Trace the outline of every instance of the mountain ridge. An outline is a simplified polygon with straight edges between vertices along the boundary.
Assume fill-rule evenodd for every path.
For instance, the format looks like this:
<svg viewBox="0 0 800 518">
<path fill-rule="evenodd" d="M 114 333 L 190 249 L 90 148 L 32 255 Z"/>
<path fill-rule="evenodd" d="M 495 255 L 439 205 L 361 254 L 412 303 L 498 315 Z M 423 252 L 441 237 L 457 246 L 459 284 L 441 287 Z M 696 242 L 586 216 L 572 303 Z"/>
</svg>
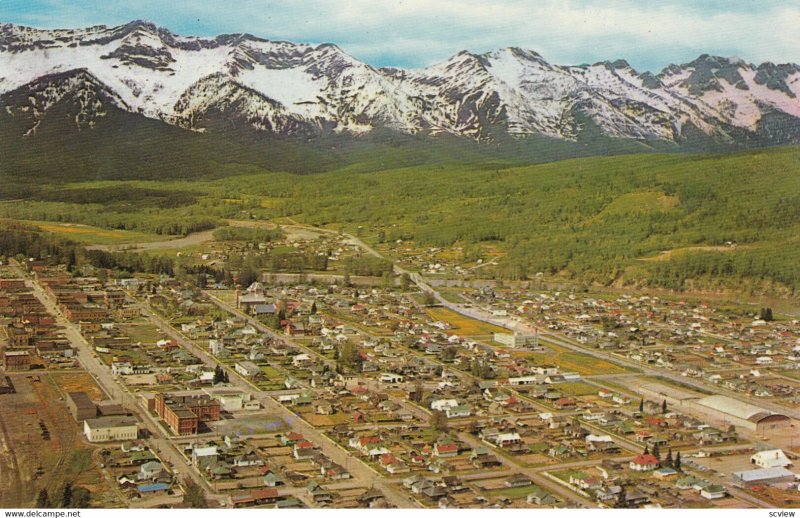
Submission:
<svg viewBox="0 0 800 518">
<path fill-rule="evenodd" d="M 686 64 L 666 66 L 659 74 L 637 72 L 623 59 L 576 66 L 551 64 L 536 51 L 511 46 L 482 54 L 463 51 L 442 62 L 423 69 L 375 68 L 352 57 L 333 44 L 310 45 L 264 39 L 250 34 L 224 34 L 211 38 L 179 36 L 150 22 L 138 20 L 117 27 L 97 26 L 80 29 L 45 30 L 0 23 L 0 106 L 9 116 L 19 116 L 18 100 L 30 92 L 44 107 L 68 85 L 52 85 L 51 91 L 37 87 L 43 78 L 67 77 L 79 71 L 106 90 L 105 101 L 125 111 L 201 133 L 224 125 L 284 136 L 312 138 L 331 133 L 356 137 L 384 129 L 412 135 L 450 135 L 486 143 L 537 136 L 575 142 L 596 131 L 607 138 L 684 145 L 694 140 L 738 146 L 800 144 L 800 66 L 794 64 L 752 63 L 705 54 Z M 89 105 L 85 117 L 94 122 L 102 120 L 102 111 L 92 115 Z M 35 137 L 37 125 L 34 120 L 22 134 Z"/>
</svg>

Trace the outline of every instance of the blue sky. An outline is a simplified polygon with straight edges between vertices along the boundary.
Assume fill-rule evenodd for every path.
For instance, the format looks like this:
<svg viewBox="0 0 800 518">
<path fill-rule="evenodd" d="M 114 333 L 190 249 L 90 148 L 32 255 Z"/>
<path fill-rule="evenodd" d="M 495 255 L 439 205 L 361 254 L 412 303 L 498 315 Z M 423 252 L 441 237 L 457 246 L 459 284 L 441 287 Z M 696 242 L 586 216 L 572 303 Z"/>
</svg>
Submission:
<svg viewBox="0 0 800 518">
<path fill-rule="evenodd" d="M 265 38 L 313 43 L 334 42 L 353 56 L 376 66 L 422 67 L 443 60 L 464 49 L 479 53 L 511 45 L 535 50 L 552 62 L 560 64 L 592 63 L 599 60 L 625 58 L 637 69 L 657 71 L 667 64 L 688 62 L 702 53 L 739 57 L 752 62 L 800 62 L 800 0 L 675 0 L 671 1 L 609 0 L 242 0 L 235 2 L 196 0 L 0 0 L 0 21 L 46 28 L 78 27 L 101 24 L 116 25 L 135 19 L 147 19 L 178 34 L 208 36 L 223 33 L 248 32 Z"/>
</svg>

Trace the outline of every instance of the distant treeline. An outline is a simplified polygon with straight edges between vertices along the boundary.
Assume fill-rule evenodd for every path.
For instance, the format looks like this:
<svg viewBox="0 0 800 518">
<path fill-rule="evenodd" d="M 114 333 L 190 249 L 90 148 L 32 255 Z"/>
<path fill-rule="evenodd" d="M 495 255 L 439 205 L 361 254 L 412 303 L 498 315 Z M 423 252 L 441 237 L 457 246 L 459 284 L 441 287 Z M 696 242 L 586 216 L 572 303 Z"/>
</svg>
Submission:
<svg viewBox="0 0 800 518">
<path fill-rule="evenodd" d="M 215 230 L 213 234 L 215 240 L 222 241 L 241 241 L 249 243 L 265 243 L 275 241 L 282 239 L 286 235 L 279 229 L 271 229 L 244 227 L 225 226 Z"/>
<path fill-rule="evenodd" d="M 86 250 L 83 245 L 24 225 L 8 224 L 0 232 L 0 256 L 15 257 L 25 260 L 31 258 L 44 261 L 50 265 L 66 265 L 71 272 L 77 267 L 87 264 L 99 268 L 130 273 L 147 273 L 173 275 L 175 268 L 174 261 L 168 257 L 158 256 L 147 256 L 133 253 L 109 252 L 97 250 Z"/>
</svg>

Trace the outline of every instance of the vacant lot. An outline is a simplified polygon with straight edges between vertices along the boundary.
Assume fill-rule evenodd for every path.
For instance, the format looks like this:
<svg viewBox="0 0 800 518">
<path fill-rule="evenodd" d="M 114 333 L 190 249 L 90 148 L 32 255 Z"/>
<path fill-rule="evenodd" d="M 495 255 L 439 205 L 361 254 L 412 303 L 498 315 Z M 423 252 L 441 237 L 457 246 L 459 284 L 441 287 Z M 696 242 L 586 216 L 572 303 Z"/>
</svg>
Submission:
<svg viewBox="0 0 800 518">
<path fill-rule="evenodd" d="M 486 336 L 495 333 L 507 333 L 507 330 L 497 326 L 469 318 L 446 308 L 427 308 L 425 311 L 433 320 L 446 322 L 453 327 L 447 333 L 468 336 Z"/>
<path fill-rule="evenodd" d="M 79 242 L 91 245 L 121 245 L 163 239 L 163 236 L 132 231 L 100 228 L 82 224 L 35 221 L 0 219 L 0 223 L 13 222 L 35 226 L 44 231 Z"/>
<path fill-rule="evenodd" d="M 569 350 L 547 343 L 546 346 L 550 351 L 532 354 L 538 362 L 556 364 L 561 370 L 569 372 L 576 372 L 582 375 L 592 375 L 615 374 L 629 372 L 629 370 L 613 363 L 582 353 Z"/>
<path fill-rule="evenodd" d="M 50 375 L 62 393 L 75 392 L 86 392 L 92 400 L 97 401 L 105 399 L 105 395 L 89 373 L 85 372 L 66 372 L 62 373 L 54 373 Z"/>
<path fill-rule="evenodd" d="M 115 506 L 119 505 L 92 459 L 94 448 L 83 440 L 76 423 L 69 414 L 61 396 L 59 387 L 51 377 L 43 374 L 12 374 L 11 378 L 16 390 L 15 394 L 0 395 L 0 507 L 23 507 L 32 505 L 40 489 L 45 488 L 52 494 L 57 494 L 66 482 L 85 487 L 91 491 L 93 505 L 104 506 Z"/>
</svg>

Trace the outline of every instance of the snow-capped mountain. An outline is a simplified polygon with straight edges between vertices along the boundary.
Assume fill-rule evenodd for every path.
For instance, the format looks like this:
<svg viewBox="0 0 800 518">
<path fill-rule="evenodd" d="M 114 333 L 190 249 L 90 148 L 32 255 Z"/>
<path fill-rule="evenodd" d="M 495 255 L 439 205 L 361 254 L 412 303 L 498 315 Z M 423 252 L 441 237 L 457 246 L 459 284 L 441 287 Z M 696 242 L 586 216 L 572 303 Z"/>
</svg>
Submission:
<svg viewBox="0 0 800 518">
<path fill-rule="evenodd" d="M 245 34 L 209 38 L 183 37 L 138 20 L 116 28 L 101 26 L 72 30 L 43 30 L 0 24 L 0 103 L 8 115 L 26 120 L 26 135 L 32 136 L 50 108 L 65 98 L 76 106 L 69 112 L 78 128 L 94 127 L 112 107 L 200 132 L 222 124 L 288 135 L 308 136 L 330 132 L 360 135 L 381 127 L 411 134 L 449 134 L 481 140 L 538 135 L 577 141 L 588 130 L 614 138 L 683 142 L 703 135 L 720 142 L 800 143 L 800 66 L 749 63 L 704 55 L 689 64 L 669 66 L 658 75 L 637 73 L 624 60 L 577 66 L 555 66 L 535 52 L 512 47 L 481 55 L 462 52 L 442 63 L 420 70 L 376 69 L 351 57 L 334 45 L 310 45 L 270 41 Z"/>
</svg>

